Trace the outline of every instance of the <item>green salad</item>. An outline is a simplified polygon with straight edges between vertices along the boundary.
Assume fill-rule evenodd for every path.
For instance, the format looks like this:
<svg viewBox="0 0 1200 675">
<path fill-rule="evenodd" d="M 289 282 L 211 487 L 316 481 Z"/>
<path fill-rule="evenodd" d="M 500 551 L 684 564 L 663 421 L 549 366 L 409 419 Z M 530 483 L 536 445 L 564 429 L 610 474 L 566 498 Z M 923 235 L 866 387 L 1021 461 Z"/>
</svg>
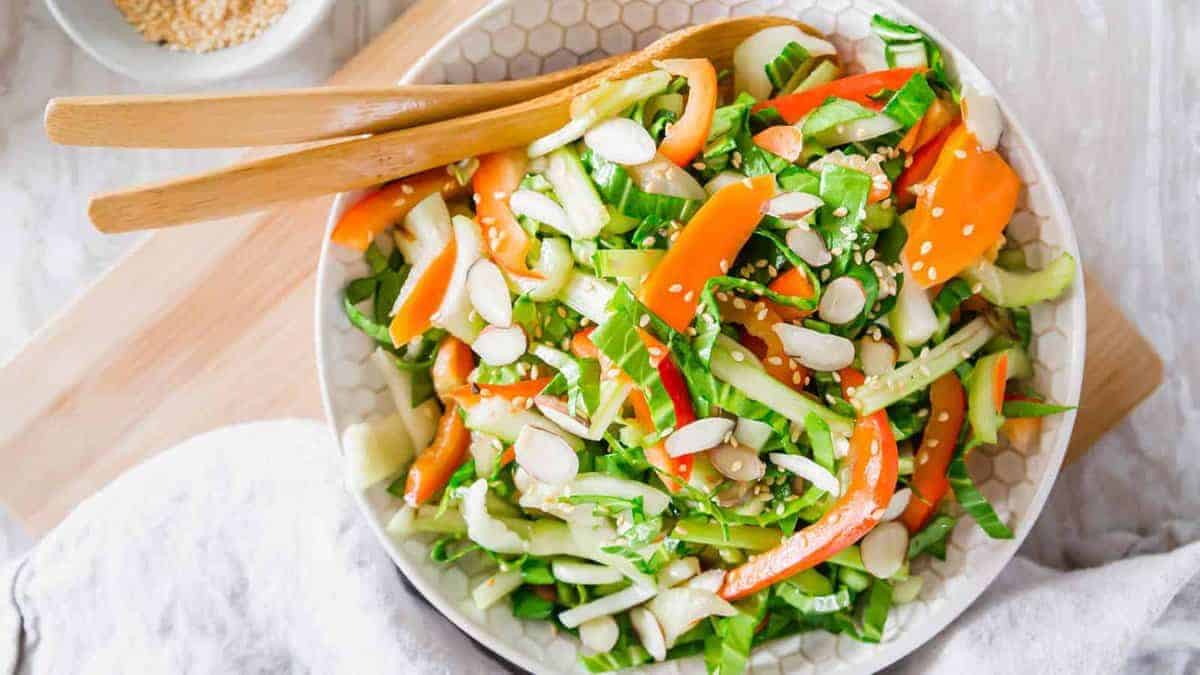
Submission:
<svg viewBox="0 0 1200 675">
<path fill-rule="evenodd" d="M 347 320 L 377 344 L 371 359 L 395 401 L 395 412 L 344 429 L 348 483 L 356 490 L 382 484 L 397 500 L 389 534 L 428 541 L 433 562 L 467 567 L 477 580 L 470 595 L 481 610 L 505 602 L 517 618 L 550 622 L 583 642 L 582 666 L 599 673 L 697 654 L 722 675 L 745 672 L 753 647 L 780 636 L 821 629 L 870 643 L 882 640 L 891 608 L 918 598 L 923 580 L 910 566 L 920 557 L 944 558 L 951 530 L 966 516 L 993 538 L 1013 538 L 1012 526 L 977 489 L 964 460 L 976 447 L 1001 441 L 1028 452 L 1038 441 L 1041 417 L 1066 411 L 1032 390 L 1030 305 L 1056 299 L 1071 286 L 1077 263 L 1066 253 L 1035 270 L 1003 234 L 1018 204 L 1021 180 L 997 150 L 1004 121 L 995 99 L 952 82 L 937 45 L 915 28 L 874 17 L 887 67 L 847 75 L 829 41 L 789 24 L 765 29 L 736 48 L 731 71 L 718 71 L 708 59 L 672 59 L 622 81 L 606 81 L 572 101 L 570 123 L 526 147 L 473 158 L 383 185 L 348 209 L 332 232 L 336 243 L 362 251 L 368 272 L 344 289 Z"/>
</svg>

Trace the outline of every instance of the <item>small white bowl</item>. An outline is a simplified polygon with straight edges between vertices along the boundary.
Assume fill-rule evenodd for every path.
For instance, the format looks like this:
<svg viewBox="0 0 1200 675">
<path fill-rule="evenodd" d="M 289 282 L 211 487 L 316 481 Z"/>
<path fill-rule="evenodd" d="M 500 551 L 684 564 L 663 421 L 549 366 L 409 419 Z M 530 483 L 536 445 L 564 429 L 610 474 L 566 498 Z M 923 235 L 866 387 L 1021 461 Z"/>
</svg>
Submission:
<svg viewBox="0 0 1200 675">
<path fill-rule="evenodd" d="M 146 41 L 110 0 L 46 0 L 49 9 L 68 36 L 91 57 L 113 71 L 148 84 L 182 86 L 215 82 L 241 75 L 282 55 L 304 40 L 325 17 L 335 0 L 291 0 L 288 7 L 271 26 L 255 37 L 239 45 L 204 53 L 178 51 Z"/>
</svg>

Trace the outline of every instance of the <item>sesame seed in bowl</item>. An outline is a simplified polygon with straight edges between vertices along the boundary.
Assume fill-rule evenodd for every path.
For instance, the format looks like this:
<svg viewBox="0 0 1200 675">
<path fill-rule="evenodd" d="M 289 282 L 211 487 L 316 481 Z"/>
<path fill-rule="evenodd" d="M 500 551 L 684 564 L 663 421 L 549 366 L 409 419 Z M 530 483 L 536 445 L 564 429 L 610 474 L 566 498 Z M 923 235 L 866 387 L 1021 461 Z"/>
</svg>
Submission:
<svg viewBox="0 0 1200 675">
<path fill-rule="evenodd" d="M 45 0 L 62 28 L 80 48 L 106 67 L 129 78 L 160 86 L 183 87 L 232 79 L 280 57 L 305 40 L 326 16 L 334 0 L 100 0 L 80 3 L 71 0 Z"/>
<path fill-rule="evenodd" d="M 171 49 L 202 53 L 238 45 L 256 37 L 282 15 L 288 6 L 288 0 L 184 0 L 180 2 L 168 0 L 116 0 L 115 4 L 129 23 L 141 33 L 146 41 Z"/>
</svg>

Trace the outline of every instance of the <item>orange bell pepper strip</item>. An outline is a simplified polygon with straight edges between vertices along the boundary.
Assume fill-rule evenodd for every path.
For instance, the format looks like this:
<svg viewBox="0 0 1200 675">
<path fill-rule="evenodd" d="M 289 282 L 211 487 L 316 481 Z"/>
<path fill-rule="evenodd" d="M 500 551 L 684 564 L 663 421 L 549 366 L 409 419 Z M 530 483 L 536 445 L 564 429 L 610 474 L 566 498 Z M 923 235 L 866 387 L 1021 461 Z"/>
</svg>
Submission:
<svg viewBox="0 0 1200 675">
<path fill-rule="evenodd" d="M 896 148 L 907 153 L 912 153 L 918 146 L 918 142 L 920 135 L 923 121 L 923 117 L 907 131 L 905 135 L 897 145 Z"/>
<path fill-rule="evenodd" d="M 803 134 L 797 127 L 789 125 L 779 125 L 769 127 L 753 136 L 753 142 L 759 147 L 785 159 L 789 162 L 795 162 L 801 155 L 803 151 Z"/>
<path fill-rule="evenodd" d="M 600 352 L 592 341 L 590 335 L 595 330 L 596 326 L 590 326 L 580 330 L 572 337 L 571 346 L 571 351 L 576 357 L 583 358 L 600 358 Z"/>
<path fill-rule="evenodd" d="M 469 346 L 461 340 L 451 335 L 446 335 L 439 345 L 431 371 L 434 388 L 439 399 L 445 401 L 450 394 L 467 384 L 468 378 L 475 366 L 475 356 Z"/>
<path fill-rule="evenodd" d="M 470 436 L 458 411 L 457 406 L 449 406 L 442 415 L 432 444 L 420 453 L 411 467 L 407 476 L 404 497 L 405 502 L 410 506 L 415 507 L 425 503 L 445 487 L 453 473 L 462 465 L 467 456 Z"/>
<path fill-rule="evenodd" d="M 901 521 L 912 534 L 922 529 L 949 488 L 947 469 L 953 457 L 965 417 L 966 397 L 964 389 L 957 375 L 951 371 L 937 379 L 930 387 L 930 416 L 923 433 L 921 443 L 916 455 L 914 472 L 909 483 L 914 493 L 901 517 Z"/>
<path fill-rule="evenodd" d="M 669 59 L 656 62 L 657 67 L 673 75 L 686 77 L 688 85 L 687 100 L 682 114 L 677 121 L 669 125 L 657 151 L 680 167 L 685 166 L 702 151 L 708 136 L 716 106 L 718 91 L 717 73 L 711 62 L 705 58 L 691 59 Z"/>
<path fill-rule="evenodd" d="M 366 250 L 375 236 L 401 221 L 415 205 L 430 195 L 440 192 L 446 199 L 467 195 L 467 187 L 448 175 L 444 167 L 438 167 L 387 184 L 377 191 L 364 197 L 342 215 L 331 234 L 331 239 L 337 244 L 362 251 Z"/>
<path fill-rule="evenodd" d="M 1006 437 L 1013 448 L 1023 452 L 1029 452 L 1040 434 L 1042 425 L 1042 418 L 1034 417 L 1024 418 L 1007 418 L 1000 428 L 1000 432 Z"/>
<path fill-rule="evenodd" d="M 745 333 L 739 341 L 761 360 L 765 371 L 779 381 L 798 392 L 803 390 L 805 380 L 808 374 L 806 369 L 785 353 L 782 342 L 773 329 L 774 325 L 783 321 L 779 314 L 774 310 L 775 304 L 768 305 L 766 300 L 750 301 L 738 298 L 734 298 L 728 301 L 719 302 L 722 320 L 741 325 L 745 329 Z"/>
<path fill-rule="evenodd" d="M 998 415 L 1002 414 L 1004 400 L 1007 381 L 1008 354 L 1004 353 L 997 359 L 992 383 L 993 387 L 993 399 L 995 411 Z"/>
<path fill-rule="evenodd" d="M 922 118 L 920 125 L 920 132 L 916 140 L 914 148 L 921 148 L 938 136 L 942 131 L 956 122 L 960 121 L 960 112 L 958 107 L 939 97 L 931 105 Z"/>
<path fill-rule="evenodd" d="M 911 226 L 904 253 L 914 277 L 923 289 L 953 277 L 984 254 L 998 239 L 1014 213 L 1021 185 L 1020 178 L 997 152 L 981 150 L 977 139 L 961 124 L 948 138 L 927 180 L 910 219 Z"/>
<path fill-rule="evenodd" d="M 901 208 L 910 208 L 916 203 L 917 197 L 912 188 L 926 179 L 932 171 L 946 142 L 957 127 L 959 123 L 954 123 L 944 129 L 929 142 L 919 147 L 912 155 L 912 160 L 897 178 L 893 190 L 897 204 Z"/>
<path fill-rule="evenodd" d="M 870 97 L 886 90 L 900 90 L 914 74 L 925 71 L 925 68 L 896 68 L 890 70 L 870 72 L 844 78 L 801 92 L 783 96 L 756 104 L 752 109 L 756 112 L 766 108 L 774 108 L 788 124 L 794 124 L 831 97 L 850 100 L 877 111 L 884 107 L 886 100 L 876 100 Z"/>
<path fill-rule="evenodd" d="M 879 411 L 857 420 L 850 442 L 848 458 L 851 468 L 850 483 L 844 492 L 820 519 L 765 553 L 751 557 L 747 562 L 727 573 L 719 595 L 729 601 L 735 601 L 823 562 L 857 541 L 878 523 L 894 493 L 898 472 L 898 450 L 885 411 Z"/>
<path fill-rule="evenodd" d="M 504 269 L 514 274 L 537 278 L 542 276 L 529 268 L 526 259 L 531 243 L 528 233 L 520 225 L 508 204 L 509 197 L 517 190 L 526 172 L 527 159 L 523 150 L 515 149 L 484 155 L 479 158 L 479 167 L 473 175 L 472 184 L 475 194 L 477 217 L 483 231 L 485 241 L 492 258 Z"/>
<path fill-rule="evenodd" d="M 726 273 L 762 218 L 762 208 L 775 194 L 775 179 L 773 175 L 764 175 L 730 184 L 717 192 L 707 201 L 680 232 L 679 236 L 658 265 L 649 275 L 639 292 L 643 304 L 677 331 L 684 332 L 695 316 L 700 294 L 707 280 Z"/>
<path fill-rule="evenodd" d="M 496 396 L 515 402 L 522 402 L 536 396 L 554 379 L 549 376 L 535 379 L 523 380 L 508 384 L 479 384 L 462 386 L 448 394 L 447 398 L 456 402 L 467 409 L 487 396 Z"/>
<path fill-rule="evenodd" d="M 447 291 L 454 268 L 456 253 L 456 243 L 452 237 L 442 251 L 420 272 L 420 276 L 403 297 L 389 327 L 389 332 L 394 346 L 400 347 L 430 328 L 432 316 L 441 304 Z"/>
<path fill-rule="evenodd" d="M 810 298 L 814 296 L 815 290 L 807 274 L 799 268 L 793 268 L 777 276 L 769 285 L 770 290 L 783 295 L 804 298 Z M 769 305 L 784 321 L 794 321 L 802 319 L 812 314 L 811 310 L 807 311 L 776 303 L 770 301 Z"/>
</svg>

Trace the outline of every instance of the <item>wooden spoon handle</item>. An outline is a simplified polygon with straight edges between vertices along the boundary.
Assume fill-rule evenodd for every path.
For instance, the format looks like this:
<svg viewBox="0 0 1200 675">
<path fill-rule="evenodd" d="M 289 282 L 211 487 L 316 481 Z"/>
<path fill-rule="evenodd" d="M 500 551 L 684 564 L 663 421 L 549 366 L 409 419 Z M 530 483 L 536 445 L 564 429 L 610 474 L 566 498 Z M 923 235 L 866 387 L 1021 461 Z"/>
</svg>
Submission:
<svg viewBox="0 0 1200 675">
<path fill-rule="evenodd" d="M 525 144 L 558 128 L 569 120 L 569 99 L 551 105 L 528 103 L 413 128 L 330 143 L 154 184 L 94 196 L 89 203 L 89 215 L 98 231 L 116 233 L 163 227 L 254 211 L 273 203 L 293 201 L 380 184 L 386 180 L 454 162 L 465 156 L 475 156 Z"/>
<path fill-rule="evenodd" d="M 44 121 L 47 134 L 56 143 L 79 146 L 189 148 L 277 145 L 388 131 L 422 125 L 522 102 L 551 92 L 610 67 L 623 57 L 617 56 L 529 79 L 481 84 L 445 85 L 409 85 L 380 88 L 327 87 L 247 93 L 128 96 L 89 96 L 52 99 L 47 106 Z"/>
</svg>

